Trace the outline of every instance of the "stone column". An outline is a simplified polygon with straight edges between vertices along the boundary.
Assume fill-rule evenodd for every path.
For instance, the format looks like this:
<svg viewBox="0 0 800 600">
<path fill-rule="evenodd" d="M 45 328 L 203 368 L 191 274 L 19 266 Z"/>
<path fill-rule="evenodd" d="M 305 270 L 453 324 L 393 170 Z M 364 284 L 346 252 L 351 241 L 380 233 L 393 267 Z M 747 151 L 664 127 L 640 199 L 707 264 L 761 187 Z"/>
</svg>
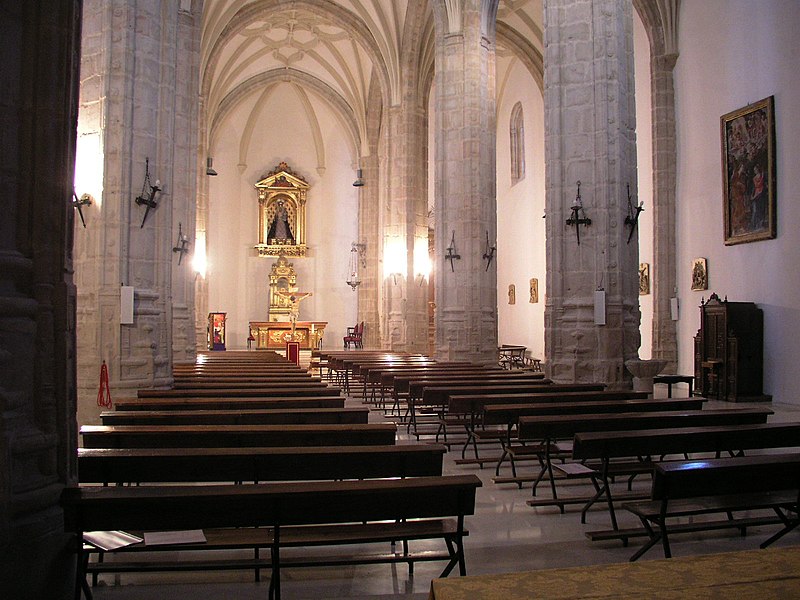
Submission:
<svg viewBox="0 0 800 600">
<path fill-rule="evenodd" d="M 63 487 L 76 482 L 77 430 L 75 420 L 75 289 L 72 279 L 73 210 L 70 203 L 72 197 L 80 47 L 80 0 L 32 0 L 1 2 L 3 36 L 2 67 L 4 88 L 0 103 L 3 142 L 0 146 L 0 182 L 4 191 L 3 217 L 0 221 L 0 445 L 0 587 L 3 597 L 27 600 L 44 598 L 63 599 L 74 597 L 75 568 L 74 539 L 64 532 L 64 515 L 59 503 Z"/>
<path fill-rule="evenodd" d="M 107 361 L 113 394 L 119 397 L 134 395 L 137 388 L 169 385 L 172 381 L 173 313 L 177 312 L 179 356 L 190 359 L 190 316 L 193 312 L 192 275 L 188 263 L 177 270 L 177 257 L 173 252 L 180 222 L 194 236 L 194 170 L 197 158 L 194 129 L 197 117 L 196 75 L 199 51 L 199 12 L 191 12 L 187 3 L 163 3 L 156 0 L 142 0 L 134 4 L 122 1 L 86 0 L 83 17 L 90 23 L 82 65 L 80 136 L 97 136 L 97 168 L 102 174 L 99 196 L 91 211 L 91 224 L 76 237 L 76 278 L 79 290 L 78 325 L 81 330 L 79 352 L 79 420 L 86 423 L 96 418 L 99 410 L 95 403 L 101 362 Z M 120 284 L 135 287 L 134 324 L 120 325 Z M 156 194 L 157 208 L 151 210 L 143 223 L 146 207 L 135 204 L 137 196 L 148 196 L 158 180 L 161 191 Z M 149 184 L 145 183 L 146 163 L 149 163 Z M 86 158 L 79 153 L 79 170 Z"/>
<path fill-rule="evenodd" d="M 487 271 L 484 255 L 487 231 L 490 240 L 496 240 L 496 123 L 495 38 L 496 0 L 466 0 L 459 2 L 437 0 L 433 3 L 436 32 L 435 115 L 435 190 L 436 354 L 438 358 L 493 362 L 497 359 L 497 289 L 496 260 Z M 452 245 L 451 254 L 461 255 L 459 259 L 447 260 L 448 250 Z"/>
<path fill-rule="evenodd" d="M 636 357 L 640 342 L 638 294 L 638 247 L 634 240 L 627 245 L 628 228 L 622 223 L 627 212 L 626 186 L 630 183 L 632 195 L 636 195 L 635 116 L 633 74 L 632 8 L 629 0 L 546 0 L 544 13 L 545 35 L 546 203 L 547 229 L 547 297 L 545 311 L 545 352 L 549 375 L 556 381 L 600 381 L 620 388 L 631 384 L 623 362 Z M 585 214 L 578 215 L 591 219 L 591 226 L 580 226 L 580 245 L 577 240 L 577 226 L 566 225 L 578 192 L 578 180 Z M 595 325 L 595 291 L 604 291 L 606 325 Z"/>
<path fill-rule="evenodd" d="M 427 282 L 417 274 L 420 256 L 427 256 L 427 215 L 425 161 L 425 134 L 423 109 L 414 97 L 406 97 L 400 106 L 392 106 L 386 111 L 389 142 L 387 150 L 386 172 L 388 180 L 388 202 L 383 217 L 383 285 L 386 328 L 384 339 L 385 347 L 398 351 L 423 352 L 427 351 Z"/>
<path fill-rule="evenodd" d="M 172 240 L 174 248 L 178 239 L 178 224 L 183 234 L 189 239 L 188 250 L 179 260 L 179 253 L 172 252 L 171 294 L 172 306 L 172 354 L 174 362 L 194 362 L 197 350 L 195 327 L 195 275 L 192 265 L 192 255 L 197 243 L 195 221 L 197 180 L 209 178 L 205 173 L 205 156 L 199 161 L 203 168 L 198 169 L 198 92 L 201 13 L 190 11 L 191 2 L 183 2 L 178 14 L 176 54 L 175 115 L 172 134 L 175 140 L 174 151 L 174 172 L 172 202 Z"/>
<path fill-rule="evenodd" d="M 676 196 L 677 160 L 675 118 L 675 102 L 673 72 L 678 58 L 677 28 L 678 24 L 678 0 L 660 0 L 644 11 L 640 10 L 651 41 L 651 64 L 654 221 L 653 249 L 655 270 L 652 277 L 654 298 L 652 332 L 652 357 L 666 361 L 666 372 L 676 373 L 678 362 L 677 323 L 672 320 L 670 298 L 677 296 L 676 231 Z"/>
</svg>

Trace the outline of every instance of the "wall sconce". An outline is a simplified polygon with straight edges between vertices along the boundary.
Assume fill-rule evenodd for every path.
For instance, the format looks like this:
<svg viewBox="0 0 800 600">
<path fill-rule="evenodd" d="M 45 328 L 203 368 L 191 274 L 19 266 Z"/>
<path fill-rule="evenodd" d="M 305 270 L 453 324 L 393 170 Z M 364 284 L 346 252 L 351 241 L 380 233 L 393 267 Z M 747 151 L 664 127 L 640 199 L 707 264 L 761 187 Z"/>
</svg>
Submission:
<svg viewBox="0 0 800 600">
<path fill-rule="evenodd" d="M 214 168 L 213 167 L 213 158 L 211 157 L 207 157 L 207 162 L 206 175 L 211 176 L 217 176 L 218 174 Z"/>
<path fill-rule="evenodd" d="M 632 238 L 632 236 L 637 226 L 640 213 L 644 210 L 642 201 L 641 199 L 634 209 L 634 207 L 631 201 L 630 186 L 628 182 L 627 187 L 627 192 L 628 214 L 624 221 L 625 226 L 630 226 L 630 231 L 626 243 L 629 244 Z"/>
<path fill-rule="evenodd" d="M 355 187 L 361 187 L 365 185 L 365 183 L 362 177 L 362 169 L 360 168 L 358 169 L 357 170 L 357 177 L 355 181 L 351 184 Z"/>
<path fill-rule="evenodd" d="M 172 249 L 173 252 L 179 253 L 179 259 L 178 264 L 180 265 L 182 261 L 183 256 L 189 252 L 189 244 L 190 242 L 188 236 L 182 233 L 182 223 L 179 222 L 179 229 L 178 238 L 176 244 Z"/>
<path fill-rule="evenodd" d="M 487 229 L 486 234 L 486 248 L 482 258 L 487 261 L 486 272 L 488 270 L 493 259 L 496 250 L 496 246 L 490 246 L 489 239 L 489 233 Z"/>
<path fill-rule="evenodd" d="M 454 260 L 460 260 L 461 256 L 456 253 L 454 237 L 455 233 L 453 230 L 451 240 L 451 244 L 446 250 L 445 260 L 449 260 L 451 264 L 451 272 L 454 272 Z"/>
<path fill-rule="evenodd" d="M 580 179 L 577 183 L 578 188 L 576 197 L 571 206 L 571 216 L 566 220 L 566 224 L 570 226 L 574 225 L 576 229 L 577 242 L 580 246 L 580 226 L 583 225 L 587 226 L 591 225 L 591 219 L 587 218 L 584 211 L 580 191 L 581 182 Z"/>
<path fill-rule="evenodd" d="M 73 190 L 73 197 L 71 201 L 72 208 L 76 208 L 79 214 L 83 227 L 86 228 L 86 224 L 83 212 L 82 211 L 82 206 L 92 206 L 93 199 L 91 195 L 87 193 L 82 194 L 79 199 L 77 195 Z"/>
<path fill-rule="evenodd" d="M 160 181 L 156 180 L 155 185 L 151 185 L 150 181 L 149 166 L 149 158 L 146 158 L 146 171 L 141 195 L 136 198 L 135 201 L 138 206 L 145 205 L 147 206 L 140 228 L 143 228 L 144 224 L 151 209 L 155 209 L 157 207 L 157 203 L 155 199 L 157 193 L 161 191 L 160 185 Z"/>
<path fill-rule="evenodd" d="M 358 272 L 359 261 L 365 268 L 365 259 L 362 258 L 362 254 L 365 250 L 365 245 L 353 242 L 351 245 L 349 264 L 349 277 L 346 282 L 354 292 L 361 283 L 362 283 Z"/>
</svg>

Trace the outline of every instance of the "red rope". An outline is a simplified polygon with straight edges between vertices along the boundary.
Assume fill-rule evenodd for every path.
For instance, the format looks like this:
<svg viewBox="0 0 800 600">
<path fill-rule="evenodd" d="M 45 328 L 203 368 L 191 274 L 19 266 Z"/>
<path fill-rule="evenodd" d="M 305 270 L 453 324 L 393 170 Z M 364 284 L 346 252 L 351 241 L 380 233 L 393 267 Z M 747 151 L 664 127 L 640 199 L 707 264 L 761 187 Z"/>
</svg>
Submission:
<svg viewBox="0 0 800 600">
<path fill-rule="evenodd" d="M 108 370 L 105 361 L 103 361 L 100 373 L 100 385 L 97 398 L 97 405 L 103 407 L 108 408 L 112 408 L 112 401 L 110 393 Z"/>
</svg>

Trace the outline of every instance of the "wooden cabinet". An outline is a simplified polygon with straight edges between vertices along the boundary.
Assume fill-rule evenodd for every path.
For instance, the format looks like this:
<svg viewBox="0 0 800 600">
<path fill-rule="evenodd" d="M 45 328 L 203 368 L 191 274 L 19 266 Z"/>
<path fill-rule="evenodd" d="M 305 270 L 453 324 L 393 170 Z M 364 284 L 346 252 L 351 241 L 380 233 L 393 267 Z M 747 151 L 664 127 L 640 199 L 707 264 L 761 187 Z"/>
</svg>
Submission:
<svg viewBox="0 0 800 600">
<path fill-rule="evenodd" d="M 763 395 L 763 312 L 754 303 L 721 301 L 715 293 L 701 306 L 701 325 L 694 342 L 695 389 L 701 396 L 734 402 L 755 401 L 769 401 L 772 397 Z"/>
</svg>

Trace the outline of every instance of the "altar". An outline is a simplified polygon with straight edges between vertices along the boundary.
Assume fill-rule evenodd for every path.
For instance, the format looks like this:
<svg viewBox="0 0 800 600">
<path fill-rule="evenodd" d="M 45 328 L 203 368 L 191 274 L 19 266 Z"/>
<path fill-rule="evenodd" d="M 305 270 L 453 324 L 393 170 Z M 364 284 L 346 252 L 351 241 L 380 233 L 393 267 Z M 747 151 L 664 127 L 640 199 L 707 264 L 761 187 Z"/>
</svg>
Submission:
<svg viewBox="0 0 800 600">
<path fill-rule="evenodd" d="M 254 338 L 257 349 L 284 349 L 286 342 L 294 341 L 299 343 L 301 349 L 319 349 L 327 322 L 296 321 L 293 334 L 293 325 L 291 321 L 280 322 L 276 321 L 265 322 L 261 321 L 251 321 L 249 325 L 250 335 Z"/>
</svg>

